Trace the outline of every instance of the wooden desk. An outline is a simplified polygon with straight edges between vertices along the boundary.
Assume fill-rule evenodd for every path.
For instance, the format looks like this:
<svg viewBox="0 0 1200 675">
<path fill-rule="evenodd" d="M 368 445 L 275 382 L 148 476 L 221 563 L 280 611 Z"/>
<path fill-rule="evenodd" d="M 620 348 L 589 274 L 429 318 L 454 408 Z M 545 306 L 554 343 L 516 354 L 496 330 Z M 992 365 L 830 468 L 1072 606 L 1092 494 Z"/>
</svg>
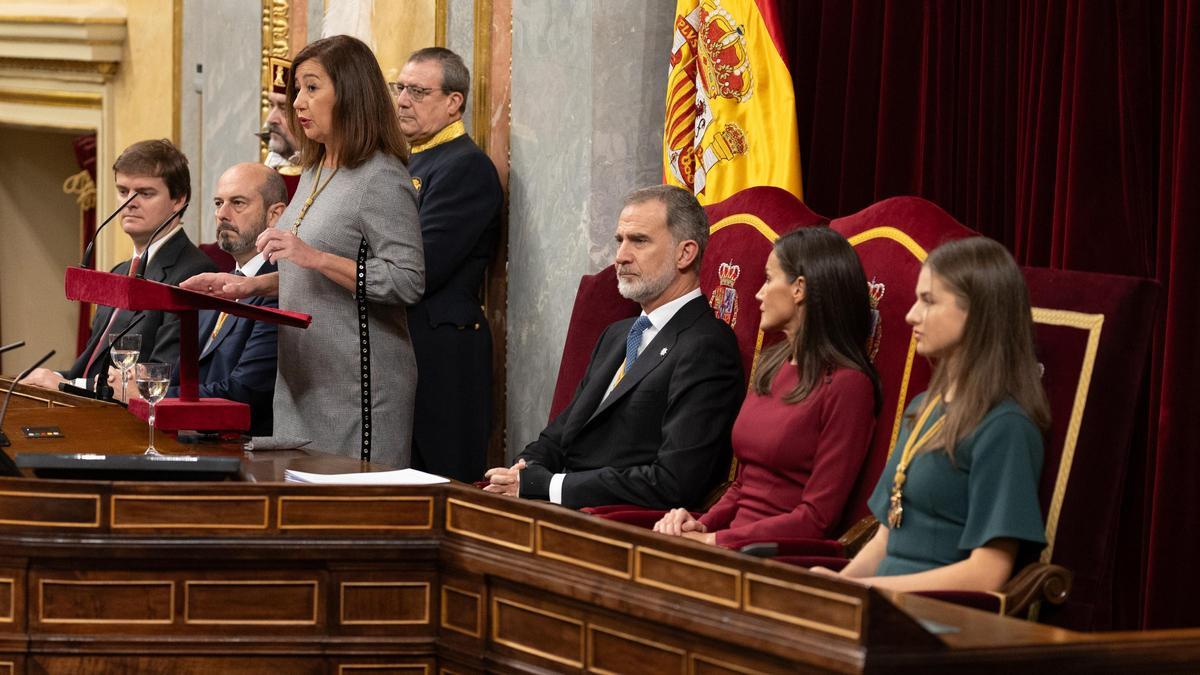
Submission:
<svg viewBox="0 0 1200 675">
<path fill-rule="evenodd" d="M 39 673 L 169 672 L 174 673 L 485 673 L 631 672 L 683 674 L 833 672 L 1012 672 L 1022 668 L 1082 672 L 1193 671 L 1200 658 L 1200 630 L 1087 635 L 993 616 L 916 597 L 887 594 L 793 568 L 595 518 L 547 504 L 498 497 L 461 484 L 426 487 L 333 487 L 271 483 L 287 466 L 334 472 L 359 463 L 312 452 L 253 453 L 248 483 L 131 483 L 0 479 L 0 671 Z M 121 426 L 109 408 L 107 428 Z M 66 431 L 71 415 L 57 421 Z"/>
</svg>

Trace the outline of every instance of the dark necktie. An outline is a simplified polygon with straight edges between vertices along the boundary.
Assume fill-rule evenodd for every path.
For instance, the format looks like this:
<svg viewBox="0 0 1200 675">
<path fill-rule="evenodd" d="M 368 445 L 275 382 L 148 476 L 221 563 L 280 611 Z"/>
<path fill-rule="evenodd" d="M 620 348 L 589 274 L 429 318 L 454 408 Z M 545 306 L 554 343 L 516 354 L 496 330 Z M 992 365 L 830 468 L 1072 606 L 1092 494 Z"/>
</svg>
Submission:
<svg viewBox="0 0 1200 675">
<path fill-rule="evenodd" d="M 641 315 L 632 326 L 627 337 L 626 346 L 626 357 L 624 367 L 625 373 L 629 370 L 637 358 L 642 336 L 645 330 L 651 326 L 649 318 L 645 315 Z"/>
</svg>

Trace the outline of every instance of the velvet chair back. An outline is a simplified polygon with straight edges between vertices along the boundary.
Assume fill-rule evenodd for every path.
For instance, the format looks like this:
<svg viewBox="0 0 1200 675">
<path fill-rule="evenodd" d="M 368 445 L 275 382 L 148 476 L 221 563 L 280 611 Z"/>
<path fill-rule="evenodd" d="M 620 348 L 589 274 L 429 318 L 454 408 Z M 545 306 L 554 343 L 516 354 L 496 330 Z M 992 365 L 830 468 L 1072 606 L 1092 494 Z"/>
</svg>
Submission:
<svg viewBox="0 0 1200 675">
<path fill-rule="evenodd" d="M 1017 566 L 1036 560 L 1062 565 L 1073 573 L 1071 592 L 1063 606 L 1044 605 L 1040 617 L 1043 621 L 1082 630 L 1107 629 L 1111 624 L 1111 602 L 1116 539 L 1134 424 L 1135 400 L 1141 388 L 1158 296 L 1158 285 L 1149 280 L 1101 274 L 1034 268 L 1024 269 L 1033 307 L 1038 357 L 1044 369 L 1043 384 L 1050 402 L 1052 422 L 1047 436 L 1040 491 L 1048 544 L 1042 551 L 1025 551 Z"/>
<path fill-rule="evenodd" d="M 873 303 L 878 314 L 873 339 L 875 354 L 873 360 L 882 384 L 883 401 L 874 436 L 861 476 L 844 511 L 840 531 L 845 531 L 856 522 L 869 514 L 866 504 L 896 440 L 905 408 L 914 396 L 925 390 L 930 374 L 928 361 L 916 355 L 911 329 L 904 319 L 913 302 L 917 277 L 928 252 L 941 243 L 977 234 L 932 203 L 918 197 L 895 197 L 877 203 L 855 214 L 833 220 L 829 225 L 848 239 L 859 256 L 872 289 Z"/>
</svg>

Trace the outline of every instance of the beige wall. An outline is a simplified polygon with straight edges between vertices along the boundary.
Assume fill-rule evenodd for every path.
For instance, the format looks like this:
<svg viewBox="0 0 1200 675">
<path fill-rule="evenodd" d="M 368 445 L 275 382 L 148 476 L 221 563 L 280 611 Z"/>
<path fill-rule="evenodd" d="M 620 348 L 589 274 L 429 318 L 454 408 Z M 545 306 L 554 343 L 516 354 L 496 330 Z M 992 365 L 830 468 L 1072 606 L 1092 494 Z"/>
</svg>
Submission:
<svg viewBox="0 0 1200 675">
<path fill-rule="evenodd" d="M 390 79 L 400 70 L 409 54 L 418 49 L 435 45 L 435 0 L 375 0 L 375 11 L 372 22 L 375 54 L 385 75 Z"/>
<path fill-rule="evenodd" d="M 63 193 L 62 185 L 65 178 L 79 172 L 70 144 L 75 134 L 38 131 L 0 125 L 0 166 L 21 168 L 6 172 L 0 189 L 0 345 L 24 339 L 28 346 L 0 358 L 0 372 L 13 375 L 49 349 L 56 349 L 58 354 L 47 364 L 54 368 L 68 368 L 75 359 L 77 304 L 63 298 L 63 273 L 67 266 L 78 264 L 80 252 L 80 215 L 74 196 Z"/>
</svg>

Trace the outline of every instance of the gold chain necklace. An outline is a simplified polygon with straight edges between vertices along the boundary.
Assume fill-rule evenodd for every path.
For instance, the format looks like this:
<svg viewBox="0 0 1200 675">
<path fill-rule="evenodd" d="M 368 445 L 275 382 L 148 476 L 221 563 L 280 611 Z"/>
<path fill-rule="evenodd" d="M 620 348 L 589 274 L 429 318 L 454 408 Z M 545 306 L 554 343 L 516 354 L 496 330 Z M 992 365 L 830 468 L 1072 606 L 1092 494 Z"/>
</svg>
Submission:
<svg viewBox="0 0 1200 675">
<path fill-rule="evenodd" d="M 934 397 L 924 408 L 905 443 L 894 477 L 887 515 L 888 529 L 896 529 L 900 527 L 903 515 L 902 494 L 904 484 L 906 480 L 906 471 L 918 449 L 927 443 L 942 427 L 945 417 L 940 418 L 935 422 L 924 433 L 918 434 L 941 400 L 941 395 Z"/>
<path fill-rule="evenodd" d="M 297 235 L 301 224 L 311 206 L 317 197 L 329 184 L 340 169 L 340 166 L 336 167 L 324 184 L 320 183 L 321 174 L 323 169 L 323 164 L 319 164 L 314 180 L 313 190 L 304 202 L 296 219 L 292 227 L 292 234 Z"/>
</svg>

